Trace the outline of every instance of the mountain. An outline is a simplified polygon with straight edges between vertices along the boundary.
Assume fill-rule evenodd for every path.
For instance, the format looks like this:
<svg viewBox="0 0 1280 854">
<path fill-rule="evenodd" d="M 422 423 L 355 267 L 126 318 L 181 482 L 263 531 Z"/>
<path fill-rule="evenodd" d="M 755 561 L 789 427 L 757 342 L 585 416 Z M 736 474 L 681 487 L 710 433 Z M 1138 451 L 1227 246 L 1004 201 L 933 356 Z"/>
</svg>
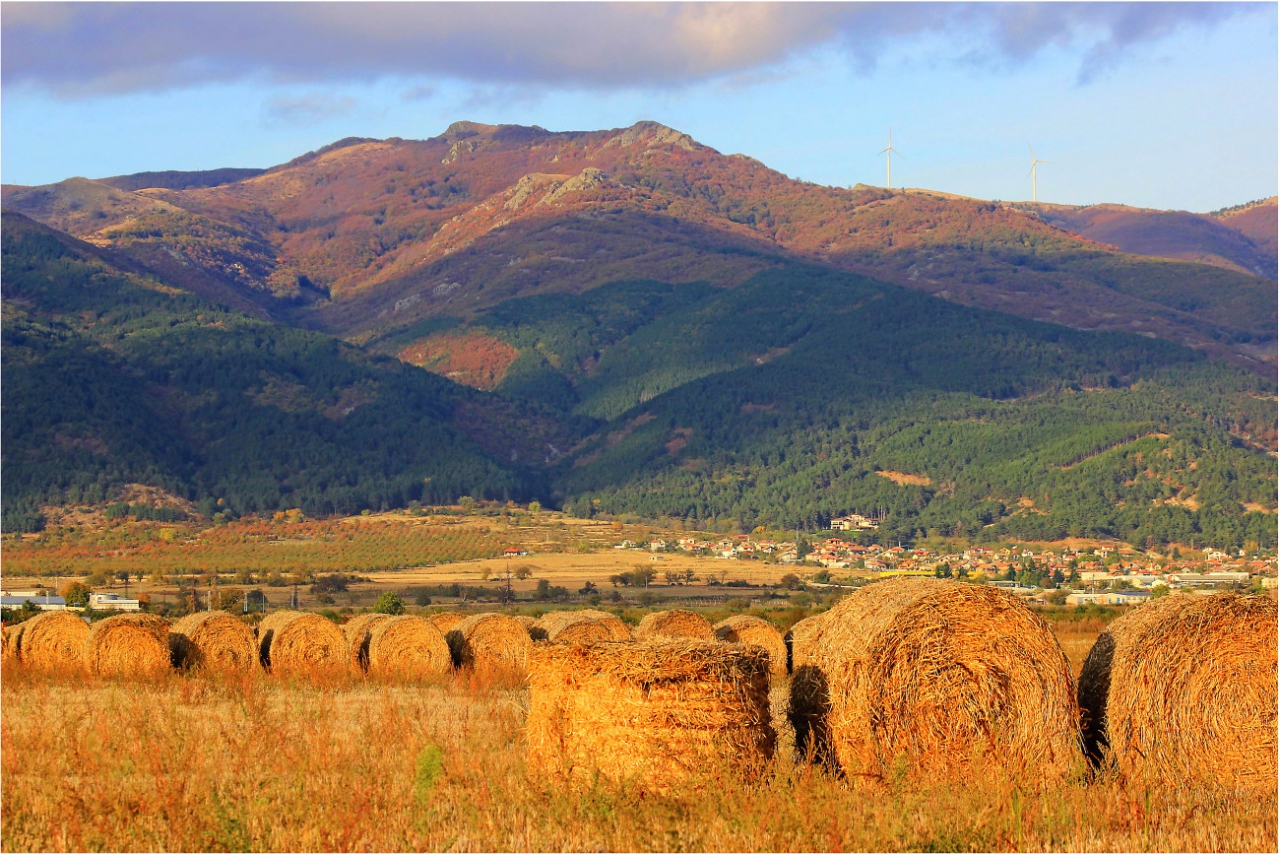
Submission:
<svg viewBox="0 0 1280 854">
<path fill-rule="evenodd" d="M 881 537 L 908 538 L 929 530 L 983 537 L 1106 534 L 1137 542 L 1275 543 L 1276 473 L 1275 282 L 1235 270 L 1122 253 L 1055 226 L 1038 210 L 916 191 L 826 188 L 791 180 L 746 157 L 722 155 L 660 124 L 582 134 L 459 123 L 431 141 L 349 139 L 240 180 L 174 176 L 136 191 L 79 178 L 42 188 L 5 187 L 5 205 L 46 221 L 5 213 L 5 433 L 6 519 L 51 501 L 101 496 L 138 481 L 239 513 L 300 507 L 314 513 L 471 496 L 534 497 L 582 515 L 673 517 L 726 530 L 763 524 L 814 529 L 843 512 L 886 510 Z"/>
<path fill-rule="evenodd" d="M 402 506 L 409 500 L 445 501 L 468 491 L 478 498 L 529 497 L 537 487 L 524 462 L 542 463 L 547 439 L 567 446 L 573 438 L 534 413 L 389 359 L 374 357 L 330 337 L 243 315 L 113 263 L 111 254 L 7 211 L 3 217 L 3 450 L 5 531 L 28 527 L 42 502 L 103 501 L 128 483 L 144 483 L 239 514 L 299 506 L 312 513 L 355 512 L 364 507 Z"/>
<path fill-rule="evenodd" d="M 1041 204 L 1025 206 L 1039 214 L 1048 222 L 1091 240 L 1110 245 L 1124 252 L 1213 265 L 1274 280 L 1277 276 L 1277 201 L 1273 198 L 1236 209 L 1229 213 L 1199 214 L 1182 211 L 1158 211 L 1110 204 L 1081 207 Z"/>
<path fill-rule="evenodd" d="M 611 281 L 638 279 L 732 287 L 761 272 L 797 260 L 864 274 L 964 304 L 1087 329 L 1133 331 L 1184 343 L 1265 373 L 1275 371 L 1275 282 L 1222 266 L 1173 262 L 1120 252 L 1056 226 L 1038 212 L 1015 206 L 917 191 L 824 187 L 793 180 L 743 155 L 723 155 L 675 130 L 650 122 L 608 131 L 552 133 L 539 128 L 457 122 L 442 135 L 425 141 L 348 139 L 243 180 L 216 186 L 88 193 L 80 179 L 40 188 L 4 188 L 4 205 L 92 242 L 117 246 L 144 264 L 168 266 L 167 276 L 195 271 L 223 283 L 276 319 L 362 343 L 437 317 L 466 317 L 517 296 L 546 292 L 580 293 Z"/>
</svg>

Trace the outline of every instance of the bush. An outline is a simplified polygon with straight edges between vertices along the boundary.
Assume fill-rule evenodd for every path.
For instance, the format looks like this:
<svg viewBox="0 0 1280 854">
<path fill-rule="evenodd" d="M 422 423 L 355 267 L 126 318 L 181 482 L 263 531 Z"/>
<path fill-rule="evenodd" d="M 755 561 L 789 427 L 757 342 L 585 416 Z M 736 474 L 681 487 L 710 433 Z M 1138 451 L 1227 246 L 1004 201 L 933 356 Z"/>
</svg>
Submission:
<svg viewBox="0 0 1280 854">
<path fill-rule="evenodd" d="M 400 596 L 393 591 L 387 591 L 380 595 L 373 608 L 374 613 L 397 615 L 404 613 L 404 605 Z"/>
</svg>

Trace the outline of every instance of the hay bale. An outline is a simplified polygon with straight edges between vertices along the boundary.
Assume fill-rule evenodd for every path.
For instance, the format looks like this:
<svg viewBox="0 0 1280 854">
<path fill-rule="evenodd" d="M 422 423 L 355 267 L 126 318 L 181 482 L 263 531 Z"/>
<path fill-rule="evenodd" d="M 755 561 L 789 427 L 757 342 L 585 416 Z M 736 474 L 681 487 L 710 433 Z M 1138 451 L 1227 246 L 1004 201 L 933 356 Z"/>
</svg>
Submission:
<svg viewBox="0 0 1280 854">
<path fill-rule="evenodd" d="M 827 685 L 826 725 L 832 754 L 849 779 L 882 782 L 901 768 L 909 777 L 934 781 L 967 779 L 981 769 L 995 770 L 1030 783 L 1061 781 L 1078 763 L 1080 748 L 1075 686 L 1067 660 L 1049 626 L 1014 596 L 993 587 L 910 577 L 865 586 L 844 599 L 825 616 L 799 666 L 815 668 L 811 678 Z"/>
<path fill-rule="evenodd" d="M 145 613 L 125 613 L 97 621 L 89 631 L 85 645 L 85 655 L 91 672 L 103 676 L 158 676 L 171 670 L 171 653 L 168 637 L 170 624 L 163 617 Z"/>
<path fill-rule="evenodd" d="M 460 622 L 446 635 L 455 666 L 488 675 L 525 674 L 527 666 L 527 657 L 532 644 L 529 634 L 519 622 L 508 616 L 495 613 L 477 614 Z"/>
<path fill-rule="evenodd" d="M 1277 759 L 1277 605 L 1269 596 L 1220 594 L 1208 596 L 1172 595 L 1136 607 L 1102 632 L 1082 667 L 1079 690 L 1087 747 L 1093 759 L 1111 756 L 1124 777 L 1142 785 L 1210 787 L 1230 792 L 1275 795 Z"/>
<path fill-rule="evenodd" d="M 596 773 L 616 781 L 628 780 L 662 790 L 710 764 L 730 763 L 743 772 L 759 771 L 772 757 L 775 737 L 769 720 L 767 654 L 757 648 L 702 641 L 664 639 L 642 643 L 536 644 L 530 655 L 530 708 L 525 732 L 531 769 L 569 779 L 590 780 Z"/>
<path fill-rule="evenodd" d="M 208 611 L 194 613 L 179 619 L 170 629 L 168 638 L 173 666 L 186 669 L 201 668 L 225 671 L 248 671 L 256 668 L 258 664 L 257 644 L 249 626 L 225 611 Z"/>
<path fill-rule="evenodd" d="M 268 615 L 259 625 L 259 656 L 263 667 L 274 674 L 311 674 L 322 673 L 335 674 L 348 672 L 351 667 L 351 651 L 341 629 L 326 618 L 314 613 L 290 611 L 276 611 Z"/>
<path fill-rule="evenodd" d="M 544 615 L 538 623 L 538 627 L 546 640 L 556 643 L 588 643 L 613 640 L 610 630 L 597 620 L 578 611 L 558 611 Z"/>
<path fill-rule="evenodd" d="M 391 618 L 391 615 L 378 613 L 366 613 L 354 617 L 340 627 L 351 651 L 353 666 L 363 670 L 369 670 L 369 645 L 372 631 L 379 624 Z"/>
<path fill-rule="evenodd" d="M 591 617 L 603 625 L 610 633 L 612 640 L 629 641 L 633 639 L 632 633 L 629 627 L 616 615 L 608 612 L 590 609 L 584 609 L 577 612 L 581 615 Z"/>
<path fill-rule="evenodd" d="M 759 646 L 769 654 L 771 676 L 784 677 L 787 673 L 787 648 L 782 635 L 772 624 L 760 618 L 747 615 L 736 615 L 727 618 L 714 625 L 713 630 L 717 639 L 726 643 L 742 643 Z"/>
<path fill-rule="evenodd" d="M 452 672 L 452 656 L 444 635 L 428 620 L 419 616 L 403 615 L 378 622 L 373 629 L 368 646 L 369 673 L 384 676 L 397 676 L 417 678 L 443 675 Z"/>
<path fill-rule="evenodd" d="M 637 640 L 648 640 L 662 638 L 684 638 L 704 640 L 715 640 L 715 633 L 711 624 L 703 617 L 693 612 L 685 610 L 674 609 L 665 611 L 650 613 L 643 618 L 633 634 Z"/>
<path fill-rule="evenodd" d="M 442 633 L 446 635 L 459 623 L 468 618 L 466 614 L 455 612 L 440 612 L 427 617 Z"/>
<path fill-rule="evenodd" d="M 51 672 L 77 671 L 85 667 L 85 645 L 90 633 L 89 625 L 77 614 L 69 611 L 50 611 L 41 613 L 19 624 L 20 633 L 14 638 L 16 655 L 24 667 Z"/>
<path fill-rule="evenodd" d="M 794 733 L 794 743 L 797 756 L 831 766 L 837 764 L 830 750 L 830 738 L 827 726 L 830 707 L 829 688 L 826 673 L 814 660 L 814 653 L 829 611 L 798 621 L 784 636 L 787 653 L 788 668 L 791 675 L 787 716 Z"/>
<path fill-rule="evenodd" d="M 3 627 L 3 664 L 18 664 L 18 648 L 23 627 L 25 623 L 16 624 Z"/>
<path fill-rule="evenodd" d="M 546 631 L 540 627 L 538 620 L 532 617 L 524 615 L 513 615 L 513 618 L 523 626 L 529 634 L 532 640 L 546 640 Z"/>
</svg>

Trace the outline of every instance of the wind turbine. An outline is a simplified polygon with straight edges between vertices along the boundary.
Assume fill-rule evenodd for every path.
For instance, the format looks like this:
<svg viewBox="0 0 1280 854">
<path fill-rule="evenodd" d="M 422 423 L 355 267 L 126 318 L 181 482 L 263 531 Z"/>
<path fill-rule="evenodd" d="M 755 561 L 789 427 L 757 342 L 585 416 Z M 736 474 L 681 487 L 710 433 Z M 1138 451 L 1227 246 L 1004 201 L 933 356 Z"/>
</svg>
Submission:
<svg viewBox="0 0 1280 854">
<path fill-rule="evenodd" d="M 890 127 L 889 136 L 889 145 L 879 153 L 885 154 L 887 158 L 886 166 L 887 170 L 886 175 L 886 189 L 891 189 L 891 157 L 893 153 L 898 153 L 900 157 L 903 156 L 892 147 L 892 131 Z"/>
<path fill-rule="evenodd" d="M 1028 145 L 1032 158 L 1032 164 L 1029 174 L 1033 179 L 1033 203 L 1037 202 L 1037 165 L 1041 163 L 1051 163 L 1051 161 L 1038 160 L 1029 143 Z"/>
</svg>

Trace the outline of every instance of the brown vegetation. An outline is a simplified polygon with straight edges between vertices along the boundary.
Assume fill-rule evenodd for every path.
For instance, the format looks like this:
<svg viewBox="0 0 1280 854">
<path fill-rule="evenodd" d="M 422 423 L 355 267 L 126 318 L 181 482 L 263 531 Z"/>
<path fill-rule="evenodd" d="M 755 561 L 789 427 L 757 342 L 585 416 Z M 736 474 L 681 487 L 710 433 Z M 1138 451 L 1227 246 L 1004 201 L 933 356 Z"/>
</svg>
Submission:
<svg viewBox="0 0 1280 854">
<path fill-rule="evenodd" d="M 1094 760 L 1114 759 L 1122 776 L 1144 786 L 1197 787 L 1274 794 L 1276 790 L 1277 746 L 1277 605 L 1269 596 L 1222 594 L 1206 596 L 1179 593 L 1147 604 L 1111 624 L 1098 638 L 1083 667 L 1079 688 L 1086 744 Z"/>
<path fill-rule="evenodd" d="M 762 650 L 689 640 L 666 640 L 637 644 L 537 645 L 530 655 L 530 708 L 526 730 L 531 769 L 561 778 L 590 779 L 596 773 L 615 781 L 633 781 L 662 790 L 703 768 L 731 763 L 745 773 L 762 771 L 772 756 L 775 738 L 769 719 L 767 656 Z"/>
<path fill-rule="evenodd" d="M 354 665 L 362 670 L 368 670 L 369 664 L 369 646 L 372 630 L 379 623 L 389 619 L 391 615 L 371 612 L 353 617 L 341 627 L 350 648 Z"/>
<path fill-rule="evenodd" d="M 78 615 L 69 611 L 51 611 L 39 614 L 20 624 L 14 634 L 13 640 L 16 657 L 24 666 L 34 669 L 63 672 L 78 671 L 85 666 L 86 643 L 90 634 L 90 626 Z"/>
<path fill-rule="evenodd" d="M 264 668 L 275 675 L 290 674 L 344 673 L 351 668 L 351 652 L 341 629 L 318 614 L 290 611 L 277 611 L 268 615 L 257 628 L 260 660 Z"/>
<path fill-rule="evenodd" d="M 613 640 L 612 636 L 608 628 L 594 618 L 579 611 L 559 611 L 544 615 L 538 622 L 537 626 L 546 640 L 555 643 L 588 643 Z"/>
<path fill-rule="evenodd" d="M 699 614 L 687 610 L 674 609 L 647 614 L 636 627 L 634 635 L 637 640 L 649 640 L 661 638 L 683 638 L 709 640 L 715 640 L 715 633 L 711 624 Z"/>
<path fill-rule="evenodd" d="M 85 657 L 92 672 L 100 676 L 127 677 L 156 677 L 171 670 L 171 652 L 168 638 L 169 622 L 161 617 L 143 613 L 128 613 L 114 616 L 96 622 L 89 631 L 85 647 Z"/>
<path fill-rule="evenodd" d="M 579 613 L 592 618 L 603 625 L 610 633 L 610 639 L 615 640 L 627 641 L 632 640 L 632 633 L 629 627 L 617 616 L 608 612 L 583 608 Z"/>
<path fill-rule="evenodd" d="M 190 669 L 200 667 L 220 670 L 247 671 L 258 667 L 258 649 L 252 630 L 243 622 L 225 611 L 203 611 L 178 619 L 170 629 L 168 639 L 174 667 Z"/>
<path fill-rule="evenodd" d="M 452 671 L 452 658 L 448 644 L 440 630 L 428 620 L 419 616 L 401 615 L 377 622 L 372 629 L 368 644 L 368 670 L 373 675 L 414 679 L 444 675 Z"/>
<path fill-rule="evenodd" d="M 495 676 L 520 675 L 526 673 L 528 653 L 533 644 L 528 632 L 519 622 L 508 616 L 495 613 L 478 614 L 461 621 L 445 635 L 456 666 L 469 669 L 473 673 Z"/>
<path fill-rule="evenodd" d="M 718 640 L 728 643 L 741 643 L 759 646 L 769 654 L 769 668 L 771 675 L 778 677 L 786 676 L 787 670 L 787 648 L 782 635 L 772 624 L 760 618 L 747 615 L 736 615 L 727 618 L 714 625 L 713 629 Z"/>
</svg>

